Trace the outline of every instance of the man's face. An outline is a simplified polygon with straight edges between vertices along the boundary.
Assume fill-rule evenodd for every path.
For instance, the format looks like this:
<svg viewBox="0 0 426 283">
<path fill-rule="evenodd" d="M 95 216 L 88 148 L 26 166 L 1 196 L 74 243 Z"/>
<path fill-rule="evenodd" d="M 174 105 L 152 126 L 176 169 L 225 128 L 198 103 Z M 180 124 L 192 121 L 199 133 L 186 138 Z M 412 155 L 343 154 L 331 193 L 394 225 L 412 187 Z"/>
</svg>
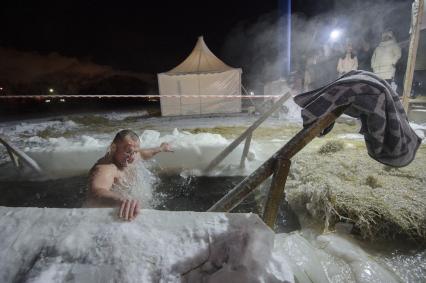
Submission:
<svg viewBox="0 0 426 283">
<path fill-rule="evenodd" d="M 139 142 L 135 141 L 128 137 L 127 137 L 117 143 L 116 144 L 116 148 L 114 154 L 114 161 L 121 167 L 125 167 L 129 164 L 133 163 L 137 155 L 139 148 Z"/>
<path fill-rule="evenodd" d="M 388 32 L 386 32 L 382 34 L 382 41 L 387 41 L 392 39 L 392 34 Z"/>
</svg>

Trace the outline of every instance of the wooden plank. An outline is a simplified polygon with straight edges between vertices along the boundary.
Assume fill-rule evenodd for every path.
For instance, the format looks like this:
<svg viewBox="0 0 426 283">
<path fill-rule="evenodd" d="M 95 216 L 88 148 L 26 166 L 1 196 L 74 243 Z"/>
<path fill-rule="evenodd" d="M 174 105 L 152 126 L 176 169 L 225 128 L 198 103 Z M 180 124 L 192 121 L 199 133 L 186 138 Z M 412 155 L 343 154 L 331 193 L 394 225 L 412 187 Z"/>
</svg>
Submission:
<svg viewBox="0 0 426 283">
<path fill-rule="evenodd" d="M 266 161 L 256 170 L 237 185 L 216 203 L 207 211 L 211 212 L 226 212 L 230 211 L 240 203 L 267 178 L 273 173 L 275 161 L 277 159 L 290 159 L 316 137 L 340 116 L 348 106 L 343 106 L 321 117 L 314 123 L 308 127 L 301 130 L 288 142 L 271 157 Z"/>
<path fill-rule="evenodd" d="M 291 161 L 287 159 L 277 159 L 275 164 L 274 173 L 270 189 L 267 198 L 265 206 L 265 210 L 263 216 L 264 221 L 270 228 L 274 230 L 274 226 L 276 221 L 280 205 L 284 198 L 284 194 L 285 186 L 291 163 Z"/>
<path fill-rule="evenodd" d="M 252 133 L 250 133 L 247 137 L 245 143 L 245 144 L 242 155 L 240 163 L 240 168 L 245 168 L 245 161 L 249 150 L 252 137 Z"/>
<path fill-rule="evenodd" d="M 412 28 L 412 32 L 410 37 L 410 41 L 408 55 L 407 64 L 404 83 L 403 94 L 403 98 L 402 100 L 404 109 L 408 115 L 409 97 L 411 93 L 413 78 L 414 71 L 416 60 L 418 45 L 419 38 L 420 28 L 423 12 L 424 0 L 418 0 L 419 2 L 418 12 L 416 16 L 416 24 Z M 413 18 L 412 21 L 413 23 Z"/>
<path fill-rule="evenodd" d="M 291 97 L 291 94 L 288 92 L 282 96 L 274 105 L 257 120 L 248 128 L 236 139 L 227 147 L 215 158 L 211 161 L 209 165 L 204 169 L 204 174 L 210 171 L 214 168 L 221 162 L 245 139 L 262 123 L 275 111 L 287 100 Z"/>
<path fill-rule="evenodd" d="M 0 143 L 2 143 L 7 149 L 11 158 L 14 163 L 14 164 L 19 166 L 19 162 L 15 164 L 15 158 L 18 157 L 22 162 L 23 163 L 30 167 L 31 169 L 40 174 L 42 173 L 42 169 L 39 166 L 36 161 L 35 161 L 22 151 L 13 145 L 5 136 L 1 135 L 0 136 Z"/>
</svg>

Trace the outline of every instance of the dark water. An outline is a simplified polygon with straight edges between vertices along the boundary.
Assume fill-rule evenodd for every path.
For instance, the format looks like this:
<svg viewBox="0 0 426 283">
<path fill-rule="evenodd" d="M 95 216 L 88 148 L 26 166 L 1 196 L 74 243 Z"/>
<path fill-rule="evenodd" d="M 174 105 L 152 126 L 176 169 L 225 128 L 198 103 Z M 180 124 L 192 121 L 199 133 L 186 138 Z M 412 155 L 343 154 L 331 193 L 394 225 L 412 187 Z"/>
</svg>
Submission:
<svg viewBox="0 0 426 283">
<path fill-rule="evenodd" d="M 160 180 L 156 186 L 154 197 L 161 200 L 157 208 L 160 209 L 175 211 L 189 210 L 202 212 L 208 209 L 218 200 L 222 197 L 230 190 L 241 181 L 244 177 L 238 176 L 226 177 L 222 176 L 218 177 L 200 176 L 201 177 L 189 176 L 184 178 L 178 175 L 160 175 Z M 258 209 L 253 196 L 251 196 L 238 207 L 239 212 L 250 212 L 250 211 L 258 213 Z"/>
<path fill-rule="evenodd" d="M 87 176 L 77 176 L 79 177 L 62 178 L 64 179 L 41 181 L 0 181 L 0 191 L 1 195 L 0 202 L 0 206 L 23 207 L 44 207 L 67 208 L 76 208 L 82 206 L 87 190 Z"/>
<path fill-rule="evenodd" d="M 153 191 L 154 209 L 174 211 L 205 211 L 209 208 L 244 178 L 243 176 L 221 176 L 217 177 L 201 176 L 193 176 L 183 177 L 179 175 L 160 175 Z M 81 208 L 87 193 L 87 176 L 78 176 L 76 177 L 64 178 L 56 180 L 36 181 L 20 181 L 18 177 L 14 180 L 0 180 L 0 206 L 25 207 Z M 296 217 L 291 211 L 287 205 L 283 204 L 280 210 L 276 228 L 277 232 L 289 232 L 300 228 Z M 236 208 L 233 212 L 250 212 L 262 215 L 263 198 L 256 194 L 252 194 Z"/>
<path fill-rule="evenodd" d="M 159 204 L 155 208 L 160 210 L 179 211 L 187 210 L 200 212 L 208 210 L 211 206 L 219 200 L 234 187 L 244 179 L 244 176 L 191 176 L 183 178 L 179 175 L 160 175 L 159 181 L 155 188 L 154 195 L 154 199 L 160 200 Z M 269 188 L 270 183 L 265 181 L 265 184 L 259 188 L 232 211 L 233 212 L 263 214 L 263 209 L 266 192 L 265 188 Z M 300 229 L 300 225 L 295 214 L 292 211 L 287 202 L 283 202 L 280 208 L 275 228 L 275 232 L 290 232 Z"/>
</svg>

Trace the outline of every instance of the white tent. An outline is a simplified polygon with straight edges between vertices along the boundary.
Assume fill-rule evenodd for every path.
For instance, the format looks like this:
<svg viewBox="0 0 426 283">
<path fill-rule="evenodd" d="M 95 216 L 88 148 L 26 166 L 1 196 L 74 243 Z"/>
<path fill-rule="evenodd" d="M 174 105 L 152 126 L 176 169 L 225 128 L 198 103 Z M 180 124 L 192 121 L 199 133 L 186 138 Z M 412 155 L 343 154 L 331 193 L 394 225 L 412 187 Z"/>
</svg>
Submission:
<svg viewBox="0 0 426 283">
<path fill-rule="evenodd" d="M 167 72 L 158 74 L 159 91 L 161 95 L 174 96 L 172 97 L 160 97 L 162 116 L 185 115 L 219 113 L 234 113 L 241 112 L 241 76 L 242 70 L 239 68 L 233 68 L 227 65 L 214 55 L 205 44 L 203 37 L 199 37 L 197 42 L 191 54 L 179 65 L 173 69 Z M 235 98 L 216 97 L 219 95 L 236 96 Z"/>
</svg>

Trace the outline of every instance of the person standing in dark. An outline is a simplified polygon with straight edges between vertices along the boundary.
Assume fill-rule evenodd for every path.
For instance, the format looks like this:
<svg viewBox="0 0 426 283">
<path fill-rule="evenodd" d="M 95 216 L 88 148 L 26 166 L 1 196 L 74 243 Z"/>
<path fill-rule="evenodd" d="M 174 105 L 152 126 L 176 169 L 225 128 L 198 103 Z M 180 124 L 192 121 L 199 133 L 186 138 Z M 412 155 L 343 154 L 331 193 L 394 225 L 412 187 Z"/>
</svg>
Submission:
<svg viewBox="0 0 426 283">
<path fill-rule="evenodd" d="M 372 55 L 373 53 L 373 49 L 371 48 L 371 44 L 367 39 L 363 38 L 360 43 L 360 45 L 357 52 L 358 64 L 358 69 L 361 70 L 372 72 L 371 63 L 370 65 Z"/>
</svg>

